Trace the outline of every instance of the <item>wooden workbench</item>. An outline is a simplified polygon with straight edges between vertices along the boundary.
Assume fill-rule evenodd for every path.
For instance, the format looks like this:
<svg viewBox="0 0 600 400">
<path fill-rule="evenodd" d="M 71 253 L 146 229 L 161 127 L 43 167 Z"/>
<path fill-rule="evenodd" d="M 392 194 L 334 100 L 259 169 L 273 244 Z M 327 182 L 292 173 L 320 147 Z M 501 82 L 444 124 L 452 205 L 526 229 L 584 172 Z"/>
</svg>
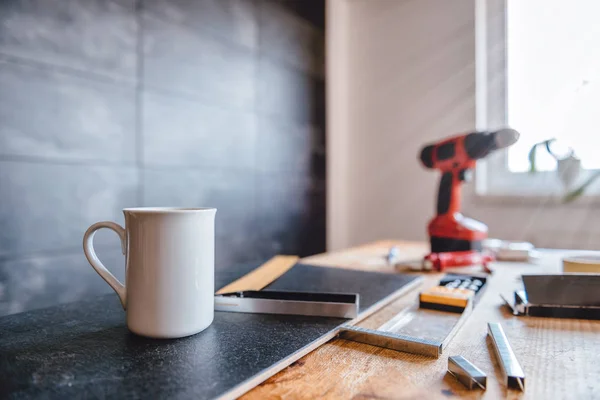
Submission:
<svg viewBox="0 0 600 400">
<path fill-rule="evenodd" d="M 503 305 L 499 293 L 511 294 L 519 285 L 519 276 L 524 273 L 554 273 L 560 271 L 561 252 L 546 252 L 536 264 L 514 263 L 493 263 L 494 274 L 473 313 L 452 341 L 444 355 L 438 359 L 398 352 L 335 338 L 244 395 L 243 399 L 297 398 L 366 399 L 445 399 L 456 396 L 469 398 L 578 399 L 600 398 L 600 321 L 574 320 L 525 317 L 515 317 Z M 378 271 L 392 271 L 393 267 L 386 265 L 383 258 L 390 246 L 396 244 L 401 248 L 403 257 L 410 259 L 422 257 L 428 249 L 424 243 L 382 241 L 344 251 L 323 254 L 303 259 L 303 263 Z M 509 390 L 500 382 L 501 376 L 489 343 L 486 339 L 487 322 L 501 322 L 512 346 L 526 373 L 526 392 Z M 463 355 L 482 369 L 488 374 L 487 390 L 468 390 L 454 378 L 446 374 L 448 355 Z M 418 294 L 415 290 L 357 325 L 371 328 L 375 328 L 413 302 Z M 442 274 L 427 274 L 424 286 L 437 284 Z"/>
</svg>

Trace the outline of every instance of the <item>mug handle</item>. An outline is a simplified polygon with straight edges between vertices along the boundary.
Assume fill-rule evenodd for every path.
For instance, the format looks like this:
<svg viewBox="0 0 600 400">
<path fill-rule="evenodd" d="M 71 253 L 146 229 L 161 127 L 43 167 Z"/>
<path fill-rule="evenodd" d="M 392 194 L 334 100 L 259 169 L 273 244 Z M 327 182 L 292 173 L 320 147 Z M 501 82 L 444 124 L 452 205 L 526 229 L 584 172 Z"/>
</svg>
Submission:
<svg viewBox="0 0 600 400">
<path fill-rule="evenodd" d="M 116 223 L 108 221 L 104 221 L 93 224 L 89 227 L 85 233 L 83 239 L 83 248 L 86 258 L 94 269 L 108 284 L 118 295 L 124 309 L 126 309 L 126 288 L 102 263 L 96 255 L 93 245 L 93 239 L 96 231 L 102 228 L 107 228 L 113 230 L 119 235 L 121 242 L 123 254 L 125 254 L 127 238 L 125 229 Z"/>
</svg>

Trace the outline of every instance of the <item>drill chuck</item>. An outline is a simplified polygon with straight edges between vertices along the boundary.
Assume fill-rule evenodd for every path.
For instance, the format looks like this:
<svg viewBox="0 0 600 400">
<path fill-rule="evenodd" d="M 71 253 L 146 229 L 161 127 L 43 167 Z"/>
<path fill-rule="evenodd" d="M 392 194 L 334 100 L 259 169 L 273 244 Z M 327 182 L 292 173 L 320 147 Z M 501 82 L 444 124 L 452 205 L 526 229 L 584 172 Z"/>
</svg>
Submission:
<svg viewBox="0 0 600 400">
<path fill-rule="evenodd" d="M 443 170 L 447 169 L 449 165 L 456 165 L 456 167 L 461 167 L 471 161 L 480 159 L 485 157 L 492 151 L 508 147 L 516 142 L 520 135 L 516 130 L 507 128 L 496 131 L 488 132 L 475 132 L 445 140 L 441 142 L 425 146 L 422 150 L 419 157 L 423 165 L 428 168 L 439 168 Z M 457 146 L 464 150 L 457 150 Z"/>
<path fill-rule="evenodd" d="M 495 149 L 506 148 L 517 142 L 520 136 L 519 132 L 513 129 L 507 128 L 491 133 L 494 135 L 494 140 L 496 147 Z"/>
<path fill-rule="evenodd" d="M 480 159 L 486 157 L 491 152 L 499 149 L 508 147 L 516 142 L 519 137 L 519 133 L 515 130 L 508 128 L 495 131 L 468 134 L 464 140 L 464 147 L 469 157 L 474 160 Z"/>
</svg>

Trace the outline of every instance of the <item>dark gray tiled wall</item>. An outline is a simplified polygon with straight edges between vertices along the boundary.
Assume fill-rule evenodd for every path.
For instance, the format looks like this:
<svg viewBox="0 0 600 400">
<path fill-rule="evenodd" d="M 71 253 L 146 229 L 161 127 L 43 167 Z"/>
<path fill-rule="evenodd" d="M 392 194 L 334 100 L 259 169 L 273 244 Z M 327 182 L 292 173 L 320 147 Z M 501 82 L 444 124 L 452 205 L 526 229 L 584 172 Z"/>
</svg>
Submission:
<svg viewBox="0 0 600 400">
<path fill-rule="evenodd" d="M 147 92 L 143 96 L 142 124 L 144 133 L 143 146 L 143 162 L 145 166 L 186 166 L 247 169 L 254 167 L 256 160 L 257 115 L 253 112 L 236 110 L 211 105 L 204 102 Z"/>
<path fill-rule="evenodd" d="M 58 160 L 101 160 L 115 162 L 135 162 L 135 136 L 131 134 L 135 129 L 135 92 L 133 87 L 122 87 L 114 83 L 88 79 L 48 68 L 26 65 L 0 54 L 0 87 L 2 91 L 0 98 L 0 154 L 7 155 L 43 157 Z"/>
<path fill-rule="evenodd" d="M 134 0 L 109 1 L 105 0 L 5 0 L 0 3 L 0 52 L 51 66 L 57 66 L 107 76 L 124 78 L 133 81 L 136 76 L 137 57 L 136 53 L 138 25 L 134 8 Z"/>
<path fill-rule="evenodd" d="M 191 26 L 179 25 L 175 22 L 166 21 L 148 12 L 143 12 L 142 20 L 143 34 L 142 84 L 149 89 L 155 89 L 200 100 L 210 104 L 226 107 L 251 110 L 255 99 L 256 52 L 250 49 L 227 42 L 211 34 L 200 24 Z"/>
<path fill-rule="evenodd" d="M 124 166 L 101 166 L 86 164 L 61 164 L 38 162 L 0 160 L 0 227 L 0 257 L 13 258 L 28 254 L 48 251 L 52 252 L 80 247 L 83 232 L 94 222 L 108 219 L 123 223 L 121 210 L 129 205 L 137 203 L 138 176 L 134 167 Z M 101 246 L 104 242 L 100 237 L 97 242 Z"/>
<path fill-rule="evenodd" d="M 80 247 L 84 230 L 94 222 L 107 219 L 123 223 L 122 208 L 129 206 L 217 206 L 217 268 L 226 268 L 232 264 L 265 259 L 278 253 L 307 255 L 325 250 L 324 0 L 299 1 L 293 0 L 8 0 L 0 2 L 0 316 L 111 291 L 86 262 Z M 100 258 L 119 278 L 124 278 L 124 262 L 117 237 L 110 231 L 99 231 L 96 241 Z"/>
<path fill-rule="evenodd" d="M 278 61 L 310 74 L 323 78 L 325 74 L 324 51 L 324 42 L 320 31 L 313 26 L 305 24 L 303 20 L 298 18 L 287 9 L 283 7 L 274 7 L 269 4 L 261 4 L 259 18 L 260 27 L 259 36 L 262 51 L 274 60 Z M 293 3 L 288 2 L 288 6 Z"/>
</svg>

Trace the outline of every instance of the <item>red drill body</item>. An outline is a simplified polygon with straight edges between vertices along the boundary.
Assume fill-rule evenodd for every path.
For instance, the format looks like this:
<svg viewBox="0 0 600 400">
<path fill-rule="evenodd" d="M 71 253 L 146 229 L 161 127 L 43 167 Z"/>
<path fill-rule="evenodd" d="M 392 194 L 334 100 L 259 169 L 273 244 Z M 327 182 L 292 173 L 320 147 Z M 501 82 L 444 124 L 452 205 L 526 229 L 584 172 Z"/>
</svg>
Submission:
<svg viewBox="0 0 600 400">
<path fill-rule="evenodd" d="M 453 137 L 425 147 L 421 150 L 420 159 L 427 168 L 437 169 L 442 172 L 438 193 L 437 208 L 437 215 L 429 222 L 428 229 L 433 253 L 475 250 L 481 250 L 481 241 L 487 237 L 487 226 L 480 222 L 466 217 L 461 214 L 461 187 L 463 182 L 469 181 L 477 160 L 485 157 L 492 151 L 509 145 L 515 142 L 518 137 L 518 132 L 508 129 L 495 132 L 477 132 Z"/>
</svg>

